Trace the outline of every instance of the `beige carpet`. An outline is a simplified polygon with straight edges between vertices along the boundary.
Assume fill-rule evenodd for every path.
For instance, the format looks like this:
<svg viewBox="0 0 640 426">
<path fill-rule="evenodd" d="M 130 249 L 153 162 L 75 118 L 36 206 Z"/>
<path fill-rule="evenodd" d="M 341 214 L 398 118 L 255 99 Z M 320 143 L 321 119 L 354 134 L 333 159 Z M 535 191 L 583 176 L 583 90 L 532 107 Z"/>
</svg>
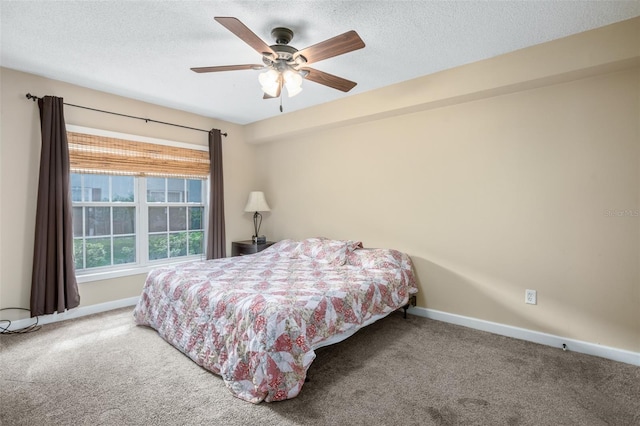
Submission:
<svg viewBox="0 0 640 426">
<path fill-rule="evenodd" d="M 40 331 L 25 335 L 0 336 L 2 371 L 0 375 L 0 422 L 3 426 L 32 425 L 289 425 L 297 424 L 378 425 L 640 425 L 640 368 L 634 366 L 503 337 L 410 315 L 406 321 L 399 312 L 379 321 L 339 344 L 320 349 L 309 371 L 310 380 L 296 399 L 276 403 L 253 405 L 235 398 L 228 392 L 220 378 L 202 369 L 163 340 L 151 329 L 134 325 L 130 307 L 79 319 L 43 326 Z"/>
</svg>

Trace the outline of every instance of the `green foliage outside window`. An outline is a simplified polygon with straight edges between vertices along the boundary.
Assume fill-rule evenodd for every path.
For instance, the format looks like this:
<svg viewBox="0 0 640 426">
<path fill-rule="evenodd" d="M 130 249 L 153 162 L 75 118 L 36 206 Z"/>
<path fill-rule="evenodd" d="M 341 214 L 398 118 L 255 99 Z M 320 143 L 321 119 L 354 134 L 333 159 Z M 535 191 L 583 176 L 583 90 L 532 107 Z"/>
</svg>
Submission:
<svg viewBox="0 0 640 426">
<path fill-rule="evenodd" d="M 203 253 L 203 231 L 197 232 L 189 232 L 189 255 L 199 255 Z"/>
<path fill-rule="evenodd" d="M 148 251 L 149 255 L 149 260 L 155 260 L 167 258 L 167 234 L 161 234 L 159 235 L 149 235 L 149 247 Z"/>
<path fill-rule="evenodd" d="M 72 173 L 74 260 L 76 270 L 136 263 L 146 258 L 150 261 L 200 255 L 204 252 L 204 228 L 203 181 L 199 180 L 174 178 L 146 178 L 139 180 L 130 176 L 84 175 Z M 148 240 L 147 253 L 137 254 L 137 238 L 143 238 Z M 136 193 L 146 187 L 146 196 L 140 201 Z M 142 223 L 148 235 L 141 237 L 137 235 Z M 139 222 L 139 216 L 147 218 Z"/>
<path fill-rule="evenodd" d="M 86 267 L 90 268 L 107 266 L 111 265 L 111 247 L 110 238 L 101 238 L 99 239 L 91 240 L 87 239 L 85 242 L 86 260 Z"/>
</svg>

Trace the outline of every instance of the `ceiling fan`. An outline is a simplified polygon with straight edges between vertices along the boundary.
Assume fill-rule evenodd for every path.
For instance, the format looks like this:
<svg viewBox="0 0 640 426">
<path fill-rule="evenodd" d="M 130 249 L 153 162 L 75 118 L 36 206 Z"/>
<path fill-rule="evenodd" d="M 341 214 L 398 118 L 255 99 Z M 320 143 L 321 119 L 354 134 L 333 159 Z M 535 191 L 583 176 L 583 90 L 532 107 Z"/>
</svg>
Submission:
<svg viewBox="0 0 640 426">
<path fill-rule="evenodd" d="M 301 85 L 303 78 L 344 92 L 351 90 L 357 83 L 307 66 L 307 65 L 363 48 L 365 44 L 355 31 L 349 31 L 301 50 L 296 49 L 288 44 L 292 39 L 294 34 L 292 30 L 282 27 L 275 28 L 270 32 L 276 44 L 269 46 L 239 20 L 233 17 L 215 17 L 214 19 L 262 55 L 262 64 L 252 64 L 202 67 L 191 68 L 193 72 L 202 73 L 241 70 L 266 70 L 258 76 L 264 94 L 264 99 L 281 97 L 283 86 L 287 89 L 289 97 L 295 96 L 302 90 Z"/>
</svg>

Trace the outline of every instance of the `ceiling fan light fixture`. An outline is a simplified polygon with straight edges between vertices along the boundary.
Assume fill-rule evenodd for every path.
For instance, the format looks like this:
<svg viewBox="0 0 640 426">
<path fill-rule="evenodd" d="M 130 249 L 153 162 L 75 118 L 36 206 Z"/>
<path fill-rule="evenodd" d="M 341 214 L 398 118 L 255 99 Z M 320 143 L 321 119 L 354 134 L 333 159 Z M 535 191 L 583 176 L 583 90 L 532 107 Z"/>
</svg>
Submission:
<svg viewBox="0 0 640 426">
<path fill-rule="evenodd" d="M 292 97 L 298 94 L 302 91 L 302 76 L 297 72 L 293 70 L 289 69 L 283 72 L 283 76 L 285 84 L 289 97 Z"/>
<path fill-rule="evenodd" d="M 275 69 L 271 69 L 264 73 L 259 74 L 259 82 L 264 93 L 272 97 L 277 97 L 280 86 L 280 75 Z"/>
<path fill-rule="evenodd" d="M 303 90 L 301 86 L 299 86 L 285 85 L 287 89 L 288 97 L 293 97 L 300 93 Z"/>
</svg>

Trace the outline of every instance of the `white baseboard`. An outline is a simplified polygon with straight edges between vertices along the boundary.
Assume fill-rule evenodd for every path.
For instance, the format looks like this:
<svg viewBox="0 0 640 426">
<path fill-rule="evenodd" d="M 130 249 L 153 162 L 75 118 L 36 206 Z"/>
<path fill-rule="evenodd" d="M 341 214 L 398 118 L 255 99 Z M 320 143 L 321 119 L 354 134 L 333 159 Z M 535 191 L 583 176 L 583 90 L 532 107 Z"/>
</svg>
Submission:
<svg viewBox="0 0 640 426">
<path fill-rule="evenodd" d="M 98 313 L 129 306 L 134 306 L 138 303 L 139 296 L 117 300 L 88 306 L 75 308 L 61 313 L 57 313 L 49 315 L 38 316 L 38 324 L 42 325 L 62 321 Z M 14 330 L 27 327 L 36 321 L 32 318 L 24 319 L 12 321 L 8 329 L 10 330 Z"/>
<path fill-rule="evenodd" d="M 554 335 L 473 318 L 420 307 L 410 307 L 408 313 L 432 319 L 489 332 L 496 334 L 554 347 L 561 349 L 566 345 L 566 350 L 587 354 L 625 363 L 640 366 L 640 353 L 562 337 Z"/>
</svg>

